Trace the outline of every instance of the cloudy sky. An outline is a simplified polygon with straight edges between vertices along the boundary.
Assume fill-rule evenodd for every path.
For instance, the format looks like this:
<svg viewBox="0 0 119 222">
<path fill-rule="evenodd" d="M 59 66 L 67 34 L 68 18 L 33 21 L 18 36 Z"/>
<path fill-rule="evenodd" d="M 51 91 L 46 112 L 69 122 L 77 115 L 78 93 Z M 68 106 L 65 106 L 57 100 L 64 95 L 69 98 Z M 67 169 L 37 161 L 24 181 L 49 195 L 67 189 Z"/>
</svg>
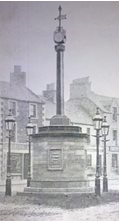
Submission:
<svg viewBox="0 0 119 222">
<path fill-rule="evenodd" d="M 68 98 L 69 85 L 72 81 L 74 79 L 82 77 L 89 76 L 92 83 L 92 88 L 96 93 L 112 96 L 119 97 L 119 2 L 76 2 L 72 1 L 68 2 L 62 2 L 55 1 L 50 2 L 0 2 L 0 80 L 9 81 L 9 73 L 13 71 L 13 65 L 21 65 L 23 71 L 26 71 L 27 75 L 27 86 L 40 95 L 43 89 L 44 90 L 47 83 L 55 82 L 56 70 L 56 54 L 54 49 L 53 34 L 58 22 L 53 19 L 58 15 L 58 7 L 60 3 L 63 9 L 63 13 L 67 15 L 67 20 L 63 21 L 63 25 L 67 33 L 67 38 L 65 54 L 65 97 Z"/>
</svg>

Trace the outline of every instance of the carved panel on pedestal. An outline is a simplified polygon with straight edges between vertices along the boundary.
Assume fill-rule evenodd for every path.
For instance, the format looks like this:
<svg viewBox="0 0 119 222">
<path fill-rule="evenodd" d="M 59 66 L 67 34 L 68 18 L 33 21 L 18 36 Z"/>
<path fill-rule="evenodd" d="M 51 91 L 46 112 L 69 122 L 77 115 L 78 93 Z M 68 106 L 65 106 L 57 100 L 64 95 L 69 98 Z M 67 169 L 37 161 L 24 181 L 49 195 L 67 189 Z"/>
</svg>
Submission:
<svg viewBox="0 0 119 222">
<path fill-rule="evenodd" d="M 49 149 L 48 156 L 48 170 L 62 170 L 63 168 L 63 162 L 62 149 L 59 149 L 55 148 L 57 149 L 52 148 L 54 149 Z"/>
</svg>

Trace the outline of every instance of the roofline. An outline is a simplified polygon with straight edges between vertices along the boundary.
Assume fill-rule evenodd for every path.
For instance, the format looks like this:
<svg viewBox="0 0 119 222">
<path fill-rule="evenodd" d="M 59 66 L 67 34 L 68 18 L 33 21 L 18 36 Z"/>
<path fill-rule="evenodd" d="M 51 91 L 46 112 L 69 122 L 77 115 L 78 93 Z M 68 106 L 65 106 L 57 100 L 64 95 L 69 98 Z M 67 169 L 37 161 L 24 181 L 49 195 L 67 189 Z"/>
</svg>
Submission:
<svg viewBox="0 0 119 222">
<path fill-rule="evenodd" d="M 119 100 L 119 97 L 113 97 L 100 94 L 94 92 L 94 91 L 90 91 L 97 96 L 105 98 L 112 100 L 114 99 Z"/>
<path fill-rule="evenodd" d="M 42 102 L 31 100 L 24 100 L 15 98 L 7 97 L 0 96 L 0 98 L 5 99 L 9 100 L 8 99 L 19 101 L 26 102 L 36 103 L 40 104 L 44 104 L 46 103 Z"/>
</svg>

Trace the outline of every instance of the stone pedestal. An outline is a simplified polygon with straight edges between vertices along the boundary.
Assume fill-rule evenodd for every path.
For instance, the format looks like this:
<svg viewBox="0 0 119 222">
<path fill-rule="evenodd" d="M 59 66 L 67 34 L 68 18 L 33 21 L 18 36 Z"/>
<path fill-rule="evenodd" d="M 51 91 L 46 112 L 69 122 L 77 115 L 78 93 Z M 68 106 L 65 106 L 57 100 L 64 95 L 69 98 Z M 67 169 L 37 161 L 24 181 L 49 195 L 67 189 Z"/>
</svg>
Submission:
<svg viewBox="0 0 119 222">
<path fill-rule="evenodd" d="M 53 126 L 69 126 L 71 122 L 69 118 L 67 116 L 63 115 L 57 115 L 53 116 L 50 120 L 50 125 Z"/>
<path fill-rule="evenodd" d="M 87 135 L 82 133 L 81 132 L 79 127 L 75 126 L 48 126 L 39 128 L 39 134 L 33 136 L 32 140 L 33 144 L 33 174 L 31 183 L 31 187 L 26 189 L 27 191 L 49 192 L 72 192 L 80 191 L 86 188 L 88 185 L 87 181 L 86 183 L 85 167 L 86 169 L 85 154 L 85 147 L 87 143 Z"/>
</svg>

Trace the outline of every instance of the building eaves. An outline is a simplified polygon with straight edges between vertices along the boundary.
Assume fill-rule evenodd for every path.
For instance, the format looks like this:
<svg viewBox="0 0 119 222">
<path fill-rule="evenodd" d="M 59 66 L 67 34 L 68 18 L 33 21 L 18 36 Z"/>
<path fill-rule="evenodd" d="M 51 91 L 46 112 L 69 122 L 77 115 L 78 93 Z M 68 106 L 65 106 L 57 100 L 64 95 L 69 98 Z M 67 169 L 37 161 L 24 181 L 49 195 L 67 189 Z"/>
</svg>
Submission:
<svg viewBox="0 0 119 222">
<path fill-rule="evenodd" d="M 97 94 L 92 92 L 93 98 L 97 98 L 95 99 L 100 102 L 100 105 L 101 103 L 104 108 L 105 109 L 109 112 L 111 112 L 111 109 L 110 111 L 113 102 L 114 102 L 115 100 L 119 107 L 119 98 L 106 96 L 100 95 Z"/>
<path fill-rule="evenodd" d="M 105 108 L 107 107 L 103 107 L 105 106 L 101 103 L 100 98 L 101 97 L 97 97 L 99 96 L 91 91 L 89 95 L 88 94 L 88 99 L 89 99 L 97 106 L 95 107 L 99 107 L 101 111 L 102 110 L 104 113 L 108 113 L 109 111 L 109 110 Z"/>
<path fill-rule="evenodd" d="M 29 89 L 26 87 L 10 84 L 9 82 L 0 81 L 0 97 L 5 98 L 18 100 L 30 102 L 35 102 L 40 103 L 39 97 Z"/>
</svg>

